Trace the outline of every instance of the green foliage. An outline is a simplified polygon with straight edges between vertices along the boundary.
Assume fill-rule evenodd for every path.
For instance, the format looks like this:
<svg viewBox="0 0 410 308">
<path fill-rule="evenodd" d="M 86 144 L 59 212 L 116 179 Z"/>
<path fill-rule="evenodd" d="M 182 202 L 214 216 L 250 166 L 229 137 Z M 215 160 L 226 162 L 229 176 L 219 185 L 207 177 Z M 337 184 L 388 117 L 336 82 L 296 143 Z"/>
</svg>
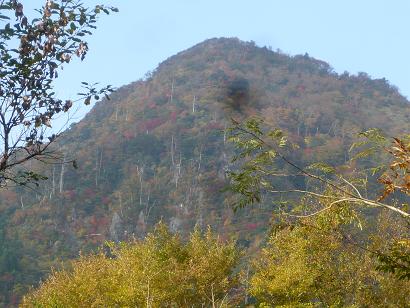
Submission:
<svg viewBox="0 0 410 308">
<path fill-rule="evenodd" d="M 315 163 L 305 166 L 300 163 L 295 163 L 292 158 L 292 149 L 285 151 L 286 137 L 276 129 L 264 133 L 261 127 L 262 120 L 250 119 L 241 124 L 236 121 L 228 131 L 230 135 L 229 140 L 233 143 L 238 152 L 233 157 L 232 162 L 238 162 L 239 171 L 233 171 L 228 174 L 231 180 L 231 185 L 227 188 L 239 196 L 233 205 L 242 207 L 260 202 L 262 194 L 300 193 L 317 197 L 319 201 L 324 199 L 332 201 L 324 211 L 341 202 L 348 202 L 367 206 L 380 207 L 398 213 L 404 217 L 410 218 L 410 213 L 394 205 L 385 204 L 380 201 L 397 190 L 409 195 L 410 179 L 409 175 L 410 169 L 410 144 L 397 138 L 393 138 L 393 145 L 388 148 L 382 148 L 392 156 L 393 160 L 388 169 L 390 169 L 377 180 L 384 185 L 383 195 L 375 200 L 365 196 L 359 191 L 367 188 L 367 170 L 350 172 L 348 180 L 341 174 L 335 174 L 335 168 L 323 162 Z M 306 179 L 305 187 L 309 182 L 313 182 L 314 188 L 310 190 L 303 187 L 287 188 L 276 179 L 283 177 L 301 176 Z M 376 129 L 363 134 L 371 142 L 381 142 L 385 140 Z M 360 157 L 367 157 L 369 148 L 359 153 Z M 352 165 L 344 165 L 344 169 L 352 169 Z M 367 141 L 352 146 L 363 146 Z M 369 149 L 374 152 L 377 145 Z M 282 170 L 278 172 L 278 165 Z M 370 169 L 374 174 L 374 168 Z"/>
<path fill-rule="evenodd" d="M 358 244 L 358 235 L 352 237 L 349 233 L 349 219 L 341 220 L 337 219 L 341 212 L 341 208 L 310 218 L 301 220 L 295 225 L 289 225 L 274 233 L 269 237 L 269 241 L 254 264 L 254 274 L 250 280 L 250 293 L 260 301 L 278 307 L 378 307 L 388 303 L 393 306 L 400 307 L 405 307 L 410 300 L 408 291 L 410 286 L 410 281 L 400 280 L 391 274 L 383 274 L 374 270 L 376 262 L 370 247 L 375 247 L 371 242 L 366 241 L 362 238 Z M 382 241 L 390 241 L 385 234 L 381 234 Z"/>
<path fill-rule="evenodd" d="M 144 307 L 161 307 L 165 306 L 180 307 L 195 307 L 215 305 L 225 308 L 229 303 L 229 291 L 238 283 L 234 271 L 238 263 L 239 253 L 235 246 L 234 242 L 224 243 L 209 230 L 204 234 L 197 230 L 192 233 L 187 243 L 183 243 L 178 235 L 171 234 L 165 225 L 161 223 L 156 226 L 154 233 L 149 233 L 144 240 L 116 245 L 112 243 L 107 244 L 105 251 L 95 255 L 83 256 L 78 260 L 72 262 L 71 269 L 56 271 L 38 288 L 25 297 L 21 307 L 91 307 L 95 306 Z"/>
<path fill-rule="evenodd" d="M 379 262 L 376 268 L 381 271 L 391 273 L 398 277 L 400 279 L 405 279 L 410 280 L 410 239 L 406 238 L 395 241 L 390 247 L 388 251 L 384 253 L 378 253 L 377 255 Z"/>
<path fill-rule="evenodd" d="M 237 150 L 236 154 L 232 159 L 232 163 L 241 162 L 241 167 L 239 171 L 229 171 L 228 176 L 231 182 L 227 189 L 232 192 L 238 193 L 241 197 L 232 204 L 235 209 L 244 207 L 261 201 L 261 195 L 266 192 L 275 189 L 268 177 L 274 176 L 277 170 L 276 166 L 276 162 L 279 157 L 277 149 L 284 148 L 287 144 L 287 140 L 282 131 L 277 129 L 267 132 L 266 135 L 270 141 L 263 140 L 265 134 L 262 130 L 261 126 L 263 122 L 261 119 L 256 119 L 252 118 L 241 124 L 233 120 L 233 126 L 227 130 L 229 135 L 228 140 L 234 144 Z M 267 147 L 265 142 L 271 142 L 271 146 Z"/>
<path fill-rule="evenodd" d="M 260 202 L 262 194 L 268 195 L 299 193 L 304 195 L 310 202 L 306 202 L 302 207 L 285 208 L 279 204 L 274 210 L 275 214 L 304 218 L 311 217 L 343 208 L 344 204 L 359 205 L 363 208 L 378 207 L 401 215 L 408 223 L 410 216 L 408 210 L 395 204 L 381 203 L 381 201 L 397 190 L 409 196 L 410 178 L 410 143 L 395 137 L 390 147 L 385 139 L 378 130 L 372 130 L 359 134 L 367 139 L 353 145 L 351 149 L 358 147 L 362 150 L 355 156 L 353 161 L 359 158 L 367 157 L 371 153 L 376 153 L 382 150 L 391 155 L 392 162 L 384 168 L 384 172 L 377 180 L 385 186 L 382 195 L 375 200 L 364 196 L 364 192 L 359 192 L 367 188 L 367 169 L 362 172 L 351 172 L 349 181 L 342 175 L 335 174 L 335 169 L 323 163 L 315 163 L 305 167 L 300 166 L 289 159 L 287 154 L 280 150 L 280 141 L 273 145 L 268 138 L 272 136 L 279 136 L 273 131 L 269 133 L 263 133 L 260 127 L 261 123 L 251 119 L 242 124 L 237 123 L 229 130 L 233 136 L 230 140 L 234 143 L 239 152 L 233 159 L 241 158 L 239 172 L 228 173 L 231 180 L 230 190 L 238 195 L 235 206 L 245 206 Z M 395 274 L 399 279 L 408 279 L 410 275 L 408 236 L 402 235 L 392 245 L 388 251 L 374 250 L 373 255 L 379 259 L 379 265 L 374 265 L 377 269 Z M 284 162 L 295 171 L 309 180 L 314 181 L 313 188 L 286 189 L 279 187 L 280 183 L 275 178 L 279 174 L 272 171 L 273 166 L 278 165 L 278 158 Z M 354 222 L 362 230 L 362 224 L 357 215 L 353 212 L 348 215 L 350 223 Z M 277 160 L 261 159 L 261 155 L 268 156 L 269 151 L 273 151 L 276 155 L 270 155 Z M 345 217 L 335 214 L 334 218 L 344 221 Z M 247 144 L 258 144 L 251 147 Z M 369 146 L 363 150 L 362 146 Z M 370 168 L 373 174 L 375 169 Z"/>
</svg>

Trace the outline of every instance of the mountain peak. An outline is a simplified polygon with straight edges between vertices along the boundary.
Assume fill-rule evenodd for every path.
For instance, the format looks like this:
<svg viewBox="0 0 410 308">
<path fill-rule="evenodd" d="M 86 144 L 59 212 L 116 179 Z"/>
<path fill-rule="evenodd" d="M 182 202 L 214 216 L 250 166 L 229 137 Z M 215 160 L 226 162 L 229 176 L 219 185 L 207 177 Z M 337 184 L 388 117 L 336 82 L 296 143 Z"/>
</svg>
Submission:
<svg viewBox="0 0 410 308">
<path fill-rule="evenodd" d="M 229 207 L 230 197 L 219 192 L 227 184 L 226 171 L 234 168 L 229 159 L 234 154 L 222 130 L 229 126 L 229 119 L 257 115 L 264 118 L 267 125 L 281 129 L 297 147 L 292 152 L 292 159 L 306 165 L 319 160 L 338 167 L 349 159 L 348 149 L 357 132 L 372 127 L 379 127 L 390 135 L 398 135 L 406 129 L 410 121 L 409 102 L 385 80 L 371 80 L 365 73 L 354 76 L 334 73 L 329 64 L 306 55 L 290 56 L 234 38 L 213 38 L 198 44 L 167 59 L 147 78 L 123 87 L 113 94 L 111 101 L 100 101 L 85 118 L 62 135 L 60 141 L 67 160 L 74 159 L 78 160 L 78 169 L 61 166 L 43 166 L 40 172 L 49 178 L 36 191 L 37 198 L 33 198 L 32 192 L 18 196 L 4 190 L 1 196 L 2 204 L 10 214 L 4 220 L 17 242 L 19 238 L 27 239 L 28 245 L 21 248 L 21 256 L 32 254 L 32 260 L 42 260 L 35 266 L 38 277 L 44 273 L 46 260 L 78 255 L 79 250 L 87 251 L 110 239 L 124 239 L 144 236 L 159 219 L 185 234 L 191 231 L 194 225 L 201 226 L 211 225 L 221 236 L 229 236 L 234 232 L 245 243 L 261 233 L 268 225 L 273 200 L 267 200 L 254 212 L 254 208 L 247 208 L 234 215 Z M 289 187 L 300 185 L 300 178 L 286 177 L 283 183 Z M 29 269 L 20 277 L 33 277 Z"/>
</svg>

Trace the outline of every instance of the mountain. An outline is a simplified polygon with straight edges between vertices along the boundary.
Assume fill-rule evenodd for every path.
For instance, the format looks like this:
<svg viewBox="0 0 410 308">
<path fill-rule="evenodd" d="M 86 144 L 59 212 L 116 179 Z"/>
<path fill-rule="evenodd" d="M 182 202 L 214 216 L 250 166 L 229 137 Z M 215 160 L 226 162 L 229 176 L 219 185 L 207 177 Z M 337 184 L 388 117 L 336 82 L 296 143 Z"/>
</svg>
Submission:
<svg viewBox="0 0 410 308">
<path fill-rule="evenodd" d="M 77 159 L 78 170 L 68 165 L 50 165 L 37 167 L 49 178 L 34 191 L 18 188 L 1 191 L 0 199 L 0 303 L 15 303 L 31 284 L 35 284 L 49 272 L 51 266 L 59 266 L 60 260 L 78 256 L 79 252 L 88 253 L 108 240 L 118 241 L 143 236 L 159 220 L 166 222 L 172 230 L 187 234 L 196 225 L 204 229 L 208 224 L 223 237 L 236 236 L 242 246 L 256 249 L 269 225 L 271 200 L 266 200 L 259 206 L 234 212 L 229 206 L 231 196 L 220 192 L 227 183 L 225 172 L 233 167 L 230 162 L 232 148 L 226 141 L 223 130 L 229 125 L 231 117 L 238 120 L 251 116 L 263 117 L 267 124 L 283 129 L 292 141 L 301 147 L 292 154 L 293 159 L 301 164 L 324 160 L 338 166 L 350 158 L 348 149 L 356 133 L 369 127 L 379 127 L 392 136 L 406 131 L 410 122 L 409 101 L 384 79 L 372 79 L 364 73 L 356 75 L 338 74 L 326 63 L 306 55 L 291 56 L 233 38 L 220 38 L 207 40 L 164 61 L 143 79 L 122 87 L 108 100 L 101 100 L 82 121 L 73 125 L 61 136 L 58 145 L 66 160 Z M 289 179 L 288 186 L 299 184 Z"/>
</svg>

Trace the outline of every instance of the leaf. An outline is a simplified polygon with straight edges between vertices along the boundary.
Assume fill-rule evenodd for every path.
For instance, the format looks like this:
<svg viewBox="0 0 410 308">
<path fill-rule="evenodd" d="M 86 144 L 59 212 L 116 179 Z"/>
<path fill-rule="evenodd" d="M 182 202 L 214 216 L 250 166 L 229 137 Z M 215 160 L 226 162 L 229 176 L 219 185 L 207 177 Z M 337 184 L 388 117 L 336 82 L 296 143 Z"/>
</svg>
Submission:
<svg viewBox="0 0 410 308">
<path fill-rule="evenodd" d="M 373 176 L 377 173 L 379 173 L 381 171 L 386 167 L 382 166 L 378 166 L 376 167 L 370 168 L 371 174 Z"/>
<path fill-rule="evenodd" d="M 334 173 L 335 171 L 334 167 L 331 166 L 325 163 L 324 163 L 318 162 L 320 163 L 315 163 L 308 166 L 306 169 L 314 170 L 318 170 L 323 172 L 326 173 Z"/>
<path fill-rule="evenodd" d="M 352 143 L 352 144 L 349 149 L 349 152 L 351 152 L 356 148 L 360 147 L 369 143 L 369 141 L 367 140 L 363 140 L 365 141 L 361 141 Z"/>
<path fill-rule="evenodd" d="M 371 148 L 366 149 L 358 153 L 351 158 L 352 161 L 357 160 L 359 159 L 368 157 L 376 153 L 376 149 L 375 147 L 371 147 Z"/>
</svg>

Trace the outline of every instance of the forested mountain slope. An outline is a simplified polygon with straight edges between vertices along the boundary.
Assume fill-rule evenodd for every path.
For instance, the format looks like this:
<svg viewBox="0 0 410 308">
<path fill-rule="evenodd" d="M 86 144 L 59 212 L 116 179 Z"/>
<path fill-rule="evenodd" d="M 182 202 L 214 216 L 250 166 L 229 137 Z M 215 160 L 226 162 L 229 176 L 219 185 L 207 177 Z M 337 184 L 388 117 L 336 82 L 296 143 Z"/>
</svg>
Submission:
<svg viewBox="0 0 410 308">
<path fill-rule="evenodd" d="M 109 100 L 101 100 L 84 119 L 63 133 L 59 142 L 59 150 L 65 153 L 65 160 L 77 159 L 78 169 L 65 165 L 39 166 L 48 179 L 33 191 L 21 188 L 1 191 L 0 209 L 0 302 L 16 300 L 26 290 L 27 286 L 35 283 L 63 258 L 72 258 L 97 247 L 106 240 L 125 240 L 131 237 L 142 237 L 152 225 L 161 220 L 168 224 L 173 231 L 190 232 L 195 224 L 201 227 L 211 225 L 222 237 L 237 236 L 243 246 L 256 247 L 268 226 L 271 200 L 265 200 L 261 206 L 242 210 L 234 214 L 229 206 L 230 196 L 220 192 L 226 184 L 225 171 L 234 167 L 229 163 L 232 152 L 223 132 L 232 118 L 239 120 L 251 116 L 262 116 L 268 124 L 283 129 L 300 148 L 290 155 L 302 165 L 315 161 L 326 161 L 338 166 L 350 158 L 348 149 L 356 132 L 372 127 L 379 127 L 388 134 L 395 135 L 408 130 L 410 121 L 409 102 L 384 79 L 371 80 L 364 72 L 356 76 L 334 73 L 328 64 L 305 55 L 293 57 L 232 38 L 209 39 L 168 59 L 144 79 L 120 88 Z M 289 186 L 297 185 L 293 179 L 289 179 Z"/>
</svg>

